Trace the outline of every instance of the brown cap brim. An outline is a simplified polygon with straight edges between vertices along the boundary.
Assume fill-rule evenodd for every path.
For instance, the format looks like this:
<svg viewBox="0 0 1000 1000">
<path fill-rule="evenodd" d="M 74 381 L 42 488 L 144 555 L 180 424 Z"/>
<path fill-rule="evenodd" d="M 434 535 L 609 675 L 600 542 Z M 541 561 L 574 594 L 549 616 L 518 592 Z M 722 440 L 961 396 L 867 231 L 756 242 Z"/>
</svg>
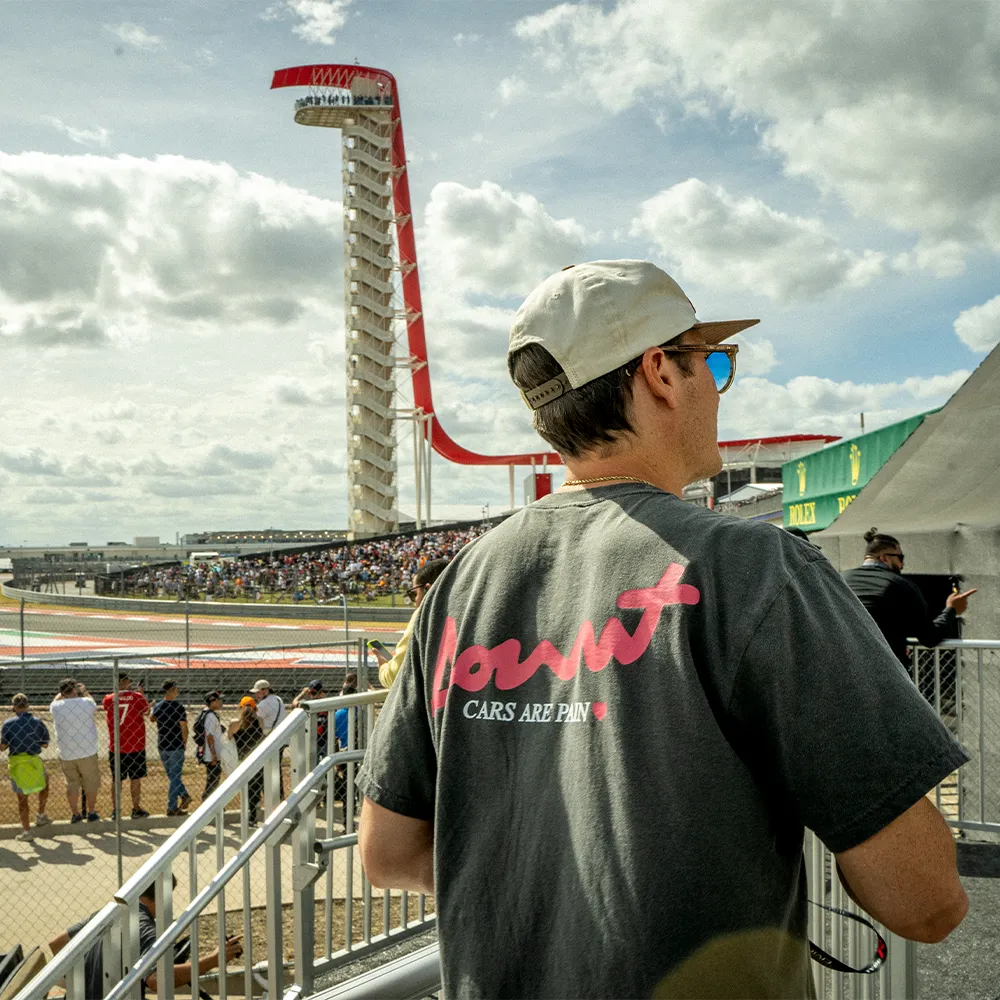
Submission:
<svg viewBox="0 0 1000 1000">
<path fill-rule="evenodd" d="M 742 331 L 759 323 L 760 319 L 737 320 L 713 322 L 697 322 L 690 329 L 697 332 L 702 339 L 704 343 L 716 344 Z"/>
</svg>

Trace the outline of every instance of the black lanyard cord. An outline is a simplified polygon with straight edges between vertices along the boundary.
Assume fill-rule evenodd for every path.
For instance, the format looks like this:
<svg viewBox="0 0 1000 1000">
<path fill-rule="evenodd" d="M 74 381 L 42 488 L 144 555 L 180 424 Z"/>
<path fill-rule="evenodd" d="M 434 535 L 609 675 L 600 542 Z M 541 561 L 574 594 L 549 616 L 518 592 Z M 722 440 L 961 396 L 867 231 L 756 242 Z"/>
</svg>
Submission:
<svg viewBox="0 0 1000 1000">
<path fill-rule="evenodd" d="M 876 972 L 884 963 L 888 953 L 887 943 L 880 933 L 870 921 L 851 911 L 822 904 L 809 900 L 812 904 L 830 912 L 853 920 L 870 929 L 875 935 L 877 940 L 874 959 L 868 964 L 860 968 L 854 968 L 829 954 L 810 941 L 810 957 L 819 964 L 834 971 L 861 974 L 870 974 Z"/>
</svg>

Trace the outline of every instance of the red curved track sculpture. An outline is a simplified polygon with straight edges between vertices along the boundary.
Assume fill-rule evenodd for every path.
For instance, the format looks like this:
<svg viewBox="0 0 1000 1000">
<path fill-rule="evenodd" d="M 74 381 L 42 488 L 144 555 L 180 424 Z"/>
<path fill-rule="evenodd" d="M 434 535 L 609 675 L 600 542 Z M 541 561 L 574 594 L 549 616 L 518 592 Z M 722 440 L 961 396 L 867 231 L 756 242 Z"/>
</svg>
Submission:
<svg viewBox="0 0 1000 1000">
<path fill-rule="evenodd" d="M 371 67 L 341 64 L 326 64 L 287 68 L 274 72 L 271 88 L 302 87 L 351 89 L 351 82 L 357 78 L 374 81 L 383 95 L 392 100 L 390 114 L 394 126 L 391 153 L 393 196 L 397 224 L 397 244 L 400 261 L 409 353 L 415 364 L 412 374 L 414 402 L 429 418 L 427 423 L 430 446 L 440 455 L 453 463 L 478 466 L 538 466 L 562 464 L 558 453 L 541 451 L 531 453 L 498 455 L 482 455 L 462 447 L 447 434 L 436 415 L 433 404 L 419 278 L 414 228 L 407 175 L 405 150 L 398 91 L 394 77 L 386 71 Z"/>
</svg>

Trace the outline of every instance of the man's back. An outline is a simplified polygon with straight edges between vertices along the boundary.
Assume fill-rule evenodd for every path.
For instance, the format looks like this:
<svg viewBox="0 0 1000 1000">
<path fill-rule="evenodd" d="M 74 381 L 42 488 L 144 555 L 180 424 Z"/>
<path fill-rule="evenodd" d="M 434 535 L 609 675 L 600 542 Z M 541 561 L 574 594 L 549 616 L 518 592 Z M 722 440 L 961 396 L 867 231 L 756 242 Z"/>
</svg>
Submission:
<svg viewBox="0 0 1000 1000">
<path fill-rule="evenodd" d="M 956 629 L 954 612 L 947 609 L 933 621 L 929 616 L 928 607 L 921 591 L 915 584 L 881 564 L 872 562 L 845 571 L 843 575 L 846 582 L 872 617 L 899 661 L 905 666 L 909 666 L 908 639 L 915 638 L 928 645 L 935 645 Z"/>
<path fill-rule="evenodd" d="M 88 697 L 74 697 L 70 698 L 57 698 L 51 703 L 50 708 L 56 733 L 56 739 L 59 756 L 64 760 L 80 759 L 92 756 L 98 752 L 96 723 L 95 718 L 96 706 L 94 700 Z"/>
<path fill-rule="evenodd" d="M 803 822 L 819 833 L 834 852 L 856 846 L 899 814 L 899 797 L 911 804 L 964 759 L 888 654 L 880 636 L 821 554 L 773 529 L 719 516 L 643 484 L 548 496 L 467 547 L 435 585 L 418 617 L 408 657 L 376 728 L 362 783 L 367 797 L 396 813 L 434 821 L 435 880 L 446 993 L 457 996 L 649 996 L 664 977 L 713 941 L 738 964 L 748 994 L 804 996 L 811 992 L 801 851 Z M 748 963 L 746 941 L 773 930 Z M 884 749 L 884 764 L 873 774 L 870 754 Z"/>
<path fill-rule="evenodd" d="M 118 692 L 118 706 L 120 750 L 124 754 L 145 750 L 145 715 L 149 709 L 148 703 L 141 691 L 123 690 Z M 106 714 L 109 736 L 109 748 L 113 753 L 114 747 L 114 694 L 108 694 L 103 698 L 102 706 Z"/>
</svg>

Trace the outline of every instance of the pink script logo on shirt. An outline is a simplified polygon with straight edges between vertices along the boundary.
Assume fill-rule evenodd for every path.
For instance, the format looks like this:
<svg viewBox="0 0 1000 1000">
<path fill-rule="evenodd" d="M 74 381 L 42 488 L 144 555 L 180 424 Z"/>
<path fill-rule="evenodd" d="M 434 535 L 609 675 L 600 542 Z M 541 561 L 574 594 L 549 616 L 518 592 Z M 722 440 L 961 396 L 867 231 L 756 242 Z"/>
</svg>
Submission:
<svg viewBox="0 0 1000 1000">
<path fill-rule="evenodd" d="M 672 563 L 655 586 L 625 591 L 618 596 L 616 603 L 620 609 L 642 608 L 643 613 L 634 634 L 630 634 L 618 618 L 610 617 L 597 640 L 593 622 L 584 621 L 579 628 L 573 646 L 565 657 L 549 640 L 542 640 L 526 658 L 521 660 L 521 642 L 511 638 L 491 648 L 476 644 L 457 653 L 457 626 L 454 618 L 447 616 L 435 663 L 432 708 L 435 713 L 445 705 L 449 688 L 454 685 L 471 692 L 482 690 L 492 677 L 498 691 L 520 687 L 545 664 L 561 681 L 575 677 L 582 659 L 591 672 L 602 671 L 613 658 L 621 664 L 631 664 L 646 651 L 658 625 L 663 607 L 680 604 L 693 605 L 700 601 L 700 592 L 695 586 L 679 583 L 685 569 L 680 564 Z M 444 674 L 449 665 L 451 669 L 446 683 Z"/>
</svg>

